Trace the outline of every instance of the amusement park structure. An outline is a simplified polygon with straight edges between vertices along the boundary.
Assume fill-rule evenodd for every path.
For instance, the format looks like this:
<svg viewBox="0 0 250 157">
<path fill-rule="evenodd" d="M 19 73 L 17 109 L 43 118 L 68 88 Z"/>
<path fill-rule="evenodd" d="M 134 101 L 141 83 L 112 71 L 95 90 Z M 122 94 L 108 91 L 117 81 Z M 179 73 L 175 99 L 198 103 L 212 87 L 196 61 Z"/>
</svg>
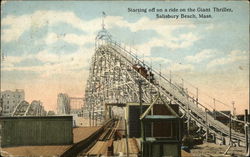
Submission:
<svg viewBox="0 0 250 157">
<path fill-rule="evenodd" d="M 104 119 L 105 104 L 115 103 L 118 104 L 125 104 L 129 102 L 134 102 L 153 103 L 159 94 L 165 104 L 178 104 L 182 119 L 184 119 L 189 131 L 190 123 L 195 124 L 199 129 L 196 131 L 207 140 L 213 139 L 222 143 L 231 144 L 246 145 L 248 137 L 247 128 L 245 134 L 232 129 L 231 125 L 226 125 L 217 120 L 213 115 L 208 114 L 215 111 L 226 117 L 230 122 L 239 123 L 246 127 L 247 127 L 248 123 L 246 118 L 244 121 L 239 120 L 233 115 L 228 115 L 215 109 L 215 104 L 222 105 L 226 105 L 216 98 L 211 98 L 211 102 L 210 104 L 202 102 L 202 94 L 196 87 L 188 88 L 184 87 L 184 81 L 182 78 L 180 83 L 177 82 L 170 77 L 163 74 L 145 62 L 139 59 L 135 53 L 127 49 L 125 45 L 114 41 L 108 31 L 103 27 L 95 39 L 95 53 L 92 58 L 85 93 L 85 102 L 86 110 L 92 113 L 90 117 L 93 119 Z"/>
<path fill-rule="evenodd" d="M 39 101 L 34 100 L 34 102 L 33 100 L 30 104 L 26 101 L 24 100 L 20 102 L 15 108 L 12 114 L 12 116 L 44 116 L 46 115 L 46 111 L 44 109 L 44 107 L 43 107 L 41 102 Z"/>
</svg>

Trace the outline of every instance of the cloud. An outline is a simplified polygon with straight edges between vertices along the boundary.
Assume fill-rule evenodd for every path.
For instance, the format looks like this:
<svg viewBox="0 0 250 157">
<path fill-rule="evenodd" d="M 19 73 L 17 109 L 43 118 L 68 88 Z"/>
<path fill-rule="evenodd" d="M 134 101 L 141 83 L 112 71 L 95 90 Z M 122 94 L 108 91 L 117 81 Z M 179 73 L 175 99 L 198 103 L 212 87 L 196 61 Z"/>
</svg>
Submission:
<svg viewBox="0 0 250 157">
<path fill-rule="evenodd" d="M 62 34 L 58 34 L 51 32 L 53 33 L 49 33 L 45 39 L 46 44 L 52 44 L 57 42 L 61 40 L 62 40 L 66 42 L 71 44 L 75 44 L 80 46 L 84 46 L 82 45 L 89 43 L 93 43 L 95 40 L 95 36 L 94 34 L 82 35 L 72 34 L 74 33 L 67 34 L 69 33 L 65 34 L 61 35 Z"/>
<path fill-rule="evenodd" d="M 32 14 L 28 14 L 20 16 L 17 16 L 9 15 L 1 20 L 1 25 L 4 26 L 8 26 L 2 30 L 2 32 L 1 37 L 4 42 L 9 42 L 15 40 L 16 40 L 26 31 L 31 29 L 38 29 L 44 26 L 49 25 L 54 25 L 62 22 L 65 23 L 72 25 L 72 26 L 81 30 L 85 30 L 89 33 L 93 33 L 100 28 L 99 23 L 100 23 L 100 19 L 99 18 L 88 21 L 83 20 L 78 17 L 72 12 L 53 11 L 49 11 L 41 10 L 42 11 L 37 11 Z"/>
<path fill-rule="evenodd" d="M 225 57 L 215 59 L 208 63 L 207 68 L 211 68 L 219 65 L 223 65 L 235 62 L 237 61 L 246 60 L 248 59 L 247 53 L 246 51 L 234 50 L 229 53 L 231 54 L 229 54 Z"/>
<path fill-rule="evenodd" d="M 69 24 L 73 27 L 82 30 L 87 33 L 87 35 L 67 34 L 60 34 L 50 33 L 45 40 L 47 44 L 50 44 L 58 41 L 59 40 L 63 40 L 69 43 L 74 44 L 80 45 L 90 41 L 94 41 L 95 34 L 100 28 L 100 23 L 101 19 L 97 18 L 92 20 L 85 20 L 78 17 L 72 12 L 53 11 L 49 11 L 41 10 L 42 11 L 37 11 L 32 14 L 28 14 L 20 16 L 16 16 L 10 15 L 6 17 L 1 20 L 3 26 L 8 26 L 2 29 L 2 41 L 6 42 L 10 42 L 18 39 L 25 31 L 38 29 L 44 26 L 48 26 L 53 25 L 60 23 L 65 23 Z M 108 16 L 105 20 L 106 26 L 108 29 L 114 27 L 127 27 L 133 32 L 145 30 L 152 30 L 156 32 L 159 36 L 158 38 L 153 38 L 148 42 L 141 44 L 133 46 L 145 54 L 145 56 L 150 55 L 151 49 L 153 47 L 159 46 L 169 48 L 171 49 L 186 48 L 193 45 L 194 42 L 200 39 L 197 35 L 191 32 L 187 33 L 183 33 L 176 37 L 176 34 L 172 35 L 173 31 L 183 28 L 187 29 L 196 27 L 190 21 L 186 20 L 172 20 L 154 19 L 150 19 L 147 17 L 143 17 L 133 23 L 126 21 L 123 17 L 119 16 Z"/>
<path fill-rule="evenodd" d="M 15 71 L 13 70 L 22 71 L 29 71 L 34 72 L 40 74 L 41 77 L 45 77 L 48 78 L 54 75 L 58 74 L 62 74 L 66 76 L 73 73 L 76 70 L 82 70 L 87 69 L 88 65 L 89 67 L 89 62 L 93 54 L 93 50 L 92 49 L 88 49 L 84 48 L 86 49 L 81 49 L 76 52 L 70 54 L 50 53 L 49 52 L 45 50 L 41 51 L 37 54 L 20 56 L 21 57 L 8 56 L 4 62 L 3 63 L 2 67 L 2 71 Z M 29 58 L 30 59 L 36 59 L 41 61 L 45 64 L 42 65 L 24 66 L 15 66 L 15 64 L 24 61 Z"/>
<path fill-rule="evenodd" d="M 184 71 L 185 70 L 186 71 L 190 70 L 188 71 L 194 70 L 194 66 L 191 64 L 187 64 L 176 63 L 172 64 L 169 68 L 169 70 L 174 71 Z"/>
<path fill-rule="evenodd" d="M 206 30 L 211 30 L 215 29 L 215 28 L 214 24 L 210 24 L 206 26 L 205 29 Z"/>
<path fill-rule="evenodd" d="M 213 57 L 217 52 L 216 50 L 210 49 L 206 49 L 202 50 L 202 51 L 198 53 L 193 56 L 188 56 L 184 58 L 189 62 L 198 63 L 206 59 Z"/>
<path fill-rule="evenodd" d="M 35 29 L 39 29 L 44 26 L 49 25 L 49 27 L 56 24 L 61 23 L 66 23 L 71 25 L 76 28 L 86 31 L 86 35 L 81 35 L 70 33 L 61 34 L 57 34 L 53 32 L 47 34 L 43 41 L 47 44 L 47 48 L 35 54 L 33 53 L 26 53 L 21 56 L 8 56 L 5 60 L 2 65 L 2 71 L 29 71 L 37 73 L 42 77 L 50 78 L 55 75 L 58 75 L 73 76 L 74 70 L 85 69 L 89 66 L 89 62 L 94 50 L 92 47 L 85 48 L 83 44 L 94 43 L 95 39 L 95 33 L 99 28 L 100 19 L 97 19 L 86 21 L 77 17 L 74 13 L 70 12 L 50 11 L 37 11 L 32 14 L 19 16 L 14 16 L 10 15 L 6 17 L 1 20 L 3 26 L 7 26 L 2 31 L 1 37 L 3 42 L 10 42 L 14 40 L 18 40 L 22 33 Z M 70 44 L 74 44 L 79 46 L 78 50 L 72 53 L 50 52 L 49 49 L 53 43 L 59 42 L 64 41 Z M 32 59 L 42 61 L 43 65 L 24 66 L 16 65 L 16 63 L 24 62 L 28 59 Z"/>
<path fill-rule="evenodd" d="M 43 40 L 47 44 L 48 48 L 39 52 L 36 54 L 32 54 L 24 55 L 19 57 L 11 56 L 8 57 L 4 65 L 2 70 L 10 71 L 14 70 L 25 71 L 31 71 L 39 73 L 43 76 L 50 77 L 51 75 L 65 72 L 66 74 L 80 68 L 85 68 L 89 66 L 88 63 L 94 49 L 90 48 L 85 48 L 83 44 L 94 43 L 96 33 L 100 28 L 100 18 L 96 18 L 92 20 L 85 20 L 78 17 L 72 12 L 68 11 L 65 12 L 61 11 L 51 11 L 41 10 L 33 13 L 19 16 L 9 15 L 1 20 L 3 26 L 7 26 L 2 29 L 2 41 L 6 42 L 10 42 L 14 40 L 18 40 L 21 35 L 26 31 L 39 29 L 45 26 L 49 27 L 61 23 L 69 24 L 73 27 L 81 30 L 86 33 L 82 35 L 72 33 L 58 34 L 54 32 L 49 32 Z M 135 48 L 139 50 L 145 57 L 150 56 L 152 47 L 163 47 L 172 49 L 185 48 L 193 45 L 193 43 L 201 38 L 192 32 L 185 33 L 173 34 L 173 31 L 183 28 L 196 28 L 189 20 L 173 20 L 151 19 L 147 17 L 142 17 L 138 20 L 132 23 L 127 21 L 121 16 L 109 16 L 105 18 L 106 28 L 119 27 L 124 27 L 129 28 L 130 31 L 135 32 L 145 30 L 153 30 L 160 36 L 157 38 L 153 38 L 146 43 L 135 45 Z M 52 44 L 62 41 L 79 46 L 79 50 L 71 54 L 64 54 L 60 52 L 48 52 L 49 48 Z M 15 64 L 28 59 L 36 59 L 43 62 L 45 65 L 23 66 L 15 66 Z M 174 70 L 190 69 L 194 68 L 190 65 L 173 65 Z M 171 63 L 171 61 L 167 59 L 159 57 L 153 57 L 152 61 L 164 63 Z"/>
<path fill-rule="evenodd" d="M 145 16 L 141 17 L 140 19 L 135 22 L 131 22 L 131 23 L 125 20 L 123 17 L 119 16 L 109 16 L 105 19 L 105 23 L 107 23 L 108 28 L 111 28 L 115 26 L 123 27 L 127 27 L 133 32 L 135 32 L 145 30 L 154 30 L 159 34 L 163 36 L 169 34 L 171 34 L 172 31 L 182 28 L 195 28 L 196 26 L 191 22 L 187 20 L 182 19 L 180 20 L 174 20 L 168 19 L 170 20 L 160 19 L 151 19 Z"/>
<path fill-rule="evenodd" d="M 137 21 L 133 23 L 130 23 L 126 21 L 123 17 L 119 17 L 115 16 L 116 17 L 107 17 L 107 21 L 109 28 L 116 26 L 129 28 L 132 32 L 147 30 L 152 30 L 156 32 L 159 36 L 160 37 L 155 37 L 153 38 L 149 41 L 145 43 L 135 45 L 134 48 L 138 50 L 143 54 L 146 56 L 150 56 L 151 48 L 156 47 L 163 47 L 167 48 L 174 49 L 186 48 L 193 45 L 196 41 L 200 39 L 198 35 L 191 32 L 179 34 L 180 35 L 173 34 L 174 31 L 183 28 L 187 29 L 190 28 L 195 28 L 196 26 L 189 21 L 187 20 L 174 20 L 154 19 L 150 19 L 147 17 L 143 17 Z"/>
<path fill-rule="evenodd" d="M 175 36 L 171 34 L 171 35 L 158 38 L 153 38 L 149 41 L 148 42 L 136 45 L 134 47 L 141 52 L 146 56 L 150 56 L 151 52 L 151 49 L 154 47 L 160 47 L 169 48 L 173 50 L 178 49 L 186 48 L 192 46 L 196 41 L 200 39 L 200 37 L 199 37 L 193 33 L 189 32 L 189 33 L 182 34 L 176 37 L 173 37 Z"/>
<path fill-rule="evenodd" d="M 157 62 L 158 63 L 165 64 L 173 62 L 172 61 L 166 58 L 162 57 L 145 57 L 144 60 L 149 63 L 151 62 L 151 61 L 156 63 Z"/>
</svg>

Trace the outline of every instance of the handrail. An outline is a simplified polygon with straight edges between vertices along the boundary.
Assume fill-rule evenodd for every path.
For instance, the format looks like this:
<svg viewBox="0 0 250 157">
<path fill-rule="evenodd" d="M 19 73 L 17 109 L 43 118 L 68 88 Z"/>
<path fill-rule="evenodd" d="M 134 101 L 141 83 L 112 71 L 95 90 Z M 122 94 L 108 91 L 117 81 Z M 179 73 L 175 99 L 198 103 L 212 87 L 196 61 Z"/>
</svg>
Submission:
<svg viewBox="0 0 250 157">
<path fill-rule="evenodd" d="M 162 80 L 167 82 L 168 83 L 175 89 L 179 91 L 180 91 L 184 92 L 186 96 L 195 101 L 197 104 L 198 105 L 205 109 L 209 110 L 207 111 L 213 111 L 211 110 L 210 110 L 205 106 L 198 101 L 194 99 L 194 98 L 189 95 L 190 91 L 188 91 L 188 93 L 183 90 L 182 89 L 174 80 L 168 80 L 165 75 L 160 72 L 159 72 L 152 67 L 148 66 L 144 61 L 141 61 L 139 57 L 131 51 L 129 51 L 123 47 L 122 46 L 120 43 L 113 40 L 110 40 L 106 42 L 121 49 L 124 52 L 129 55 L 130 55 L 131 59 L 140 64 L 152 72 L 161 79 L 157 80 L 159 81 Z M 218 102 L 228 107 L 230 106 L 227 104 L 217 99 L 212 97 L 207 94 L 205 94 L 209 97 L 217 102 Z M 209 105 L 210 107 L 219 113 L 228 118 L 230 118 L 230 115 L 228 115 L 222 112 L 217 110 Z M 243 121 L 237 119 L 232 116 L 231 120 L 241 123 L 245 123 L 243 124 L 247 123 Z M 194 88 L 195 88 L 199 89 L 193 85 L 189 82 L 181 78 L 184 82 L 189 84 L 190 85 Z M 232 115 L 231 112 L 230 114 Z M 204 93 L 203 94 L 204 96 Z"/>
<path fill-rule="evenodd" d="M 199 106 L 206 110 L 204 112 L 211 111 L 199 101 L 197 97 L 196 98 L 196 99 L 188 94 L 191 93 L 192 95 L 192 92 L 188 91 L 186 92 L 183 87 L 179 86 L 174 80 L 169 80 L 160 72 L 149 66 L 144 62 L 139 59 L 136 55 L 134 55 L 132 51 L 128 51 L 124 48 L 118 43 L 112 40 L 105 43 L 106 44 L 109 46 L 114 46 L 114 48 L 118 48 L 122 51 L 118 51 L 121 53 L 122 52 L 124 58 L 133 64 L 140 64 L 146 68 L 153 73 L 155 77 L 156 77 L 159 84 L 158 84 L 161 88 L 166 89 L 162 86 L 165 84 L 169 85 L 171 90 L 174 90 L 171 92 L 176 92 L 183 95 L 184 94 L 188 101 L 192 100 L 190 101 L 196 102 L 197 108 Z M 219 121 L 213 119 L 213 120 L 210 118 L 214 118 L 212 116 L 208 115 L 209 120 L 210 119 L 210 123 L 214 125 L 214 127 L 220 130 L 221 129 L 225 132 L 223 133 L 229 134 L 227 129 L 226 128 L 227 126 L 222 127 Z M 219 113 L 220 113 L 225 116 L 225 117 L 230 118 L 229 116 L 224 113 L 220 111 L 216 111 Z M 239 122 L 245 124 L 245 122 L 232 118 L 231 120 Z M 216 110 L 216 109 L 212 107 L 208 104 L 215 112 Z M 221 102 L 218 100 L 213 98 L 213 100 L 217 100 L 217 102 Z M 199 111 L 196 109 L 195 109 L 197 113 L 202 111 Z M 204 117 L 205 116 L 201 117 L 204 121 Z M 237 134 L 236 133 L 235 131 L 235 137 Z M 105 44 L 101 44 L 102 46 Z M 203 115 L 199 115 L 197 116 L 201 116 Z"/>
</svg>

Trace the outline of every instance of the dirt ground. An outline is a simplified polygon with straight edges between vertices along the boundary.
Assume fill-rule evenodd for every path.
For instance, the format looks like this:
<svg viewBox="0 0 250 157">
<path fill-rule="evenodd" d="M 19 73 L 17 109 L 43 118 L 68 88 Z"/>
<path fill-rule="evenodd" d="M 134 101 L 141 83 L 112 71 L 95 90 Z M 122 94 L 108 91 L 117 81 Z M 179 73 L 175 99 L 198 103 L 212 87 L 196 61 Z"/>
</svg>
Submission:
<svg viewBox="0 0 250 157">
<path fill-rule="evenodd" d="M 212 143 L 205 143 L 201 145 L 196 145 L 192 150 L 191 148 L 191 153 L 193 157 L 212 157 L 229 156 L 235 156 L 239 157 L 240 156 L 244 156 L 246 155 L 244 147 L 231 147 L 227 153 L 226 155 L 223 155 L 226 150 L 227 150 L 228 146 L 226 145 L 219 145 Z"/>
</svg>

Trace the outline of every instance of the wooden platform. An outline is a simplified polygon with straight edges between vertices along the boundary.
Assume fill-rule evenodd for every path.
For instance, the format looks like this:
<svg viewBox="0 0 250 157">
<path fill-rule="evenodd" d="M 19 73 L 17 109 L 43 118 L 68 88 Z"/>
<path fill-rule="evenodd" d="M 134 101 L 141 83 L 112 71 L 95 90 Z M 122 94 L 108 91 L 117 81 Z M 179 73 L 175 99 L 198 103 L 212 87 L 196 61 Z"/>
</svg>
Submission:
<svg viewBox="0 0 250 157">
<path fill-rule="evenodd" d="M 73 138 L 74 144 L 70 145 L 53 145 L 47 146 L 49 145 L 43 146 L 26 146 L 12 147 L 2 148 L 1 155 L 4 156 L 12 156 L 10 155 L 17 156 L 23 156 L 27 157 L 32 156 L 47 156 L 45 157 L 52 156 L 59 156 L 69 149 L 75 144 L 81 141 L 82 141 L 88 137 L 100 128 L 98 127 L 82 127 L 80 128 L 74 128 L 73 131 Z"/>
<path fill-rule="evenodd" d="M 107 155 L 107 151 L 108 141 L 99 141 L 85 154 L 88 155 L 93 155 L 91 156 L 95 155 L 97 156 L 101 155 L 105 155 L 105 156 Z"/>
<path fill-rule="evenodd" d="M 115 141 L 114 142 L 114 155 L 125 154 L 123 155 L 127 154 L 126 140 L 124 137 L 123 139 Z M 138 155 L 138 154 L 140 150 L 139 141 L 137 139 L 133 138 L 129 138 L 128 141 L 128 151 L 130 156 Z"/>
<path fill-rule="evenodd" d="M 129 138 L 128 140 L 129 152 L 129 156 L 138 156 L 140 151 L 140 140 L 138 137 L 137 139 L 133 138 Z M 126 147 L 126 140 L 124 137 L 123 139 L 116 141 L 114 141 L 114 155 L 116 155 L 117 156 L 122 154 L 124 155 L 128 154 L 125 152 L 127 152 Z M 192 157 L 191 153 L 186 152 L 182 150 L 181 152 L 181 156 L 184 157 Z"/>
</svg>

